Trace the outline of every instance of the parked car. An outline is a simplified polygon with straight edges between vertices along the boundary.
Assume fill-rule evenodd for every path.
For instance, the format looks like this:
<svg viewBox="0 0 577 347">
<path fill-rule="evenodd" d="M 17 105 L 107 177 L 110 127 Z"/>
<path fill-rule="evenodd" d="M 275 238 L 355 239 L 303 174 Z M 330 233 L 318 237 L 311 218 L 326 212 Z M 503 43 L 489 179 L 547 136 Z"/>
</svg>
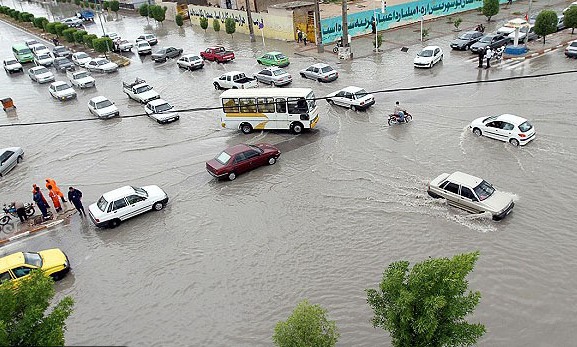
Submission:
<svg viewBox="0 0 577 347">
<path fill-rule="evenodd" d="M 209 47 L 202 52 L 200 52 L 200 55 L 203 59 L 211 61 L 216 61 L 220 63 L 223 63 L 231 61 L 235 59 L 234 52 L 226 50 L 223 46 L 214 46 L 213 47 Z"/>
<path fill-rule="evenodd" d="M 184 49 L 180 48 L 176 48 L 171 46 L 168 47 L 164 47 L 159 50 L 151 55 L 152 60 L 156 62 L 165 62 L 170 58 L 175 58 L 181 55 Z"/>
<path fill-rule="evenodd" d="M 26 43 L 24 44 L 30 48 L 35 45 L 40 44 L 40 42 L 38 40 L 34 39 L 26 39 L 24 42 Z"/>
<path fill-rule="evenodd" d="M 37 252 L 18 252 L 0 258 L 0 283 L 9 282 L 17 283 L 28 276 L 32 270 L 41 269 L 46 276 L 50 276 L 55 280 L 59 280 L 65 276 L 70 270 L 70 263 L 68 258 L 64 252 L 59 249 L 48 249 Z"/>
<path fill-rule="evenodd" d="M 301 77 L 316 80 L 320 82 L 330 82 L 336 80 L 338 77 L 338 72 L 331 67 L 327 64 L 323 63 L 317 63 L 312 65 L 307 68 L 302 70 L 299 72 Z"/>
<path fill-rule="evenodd" d="M 76 69 L 75 68 L 75 66 L 72 61 L 65 57 L 58 57 L 54 59 L 53 64 L 54 68 L 58 71 L 63 72 Z"/>
<path fill-rule="evenodd" d="M 227 89 L 239 89 L 258 88 L 258 81 L 254 78 L 247 77 L 244 72 L 236 71 L 231 71 L 221 75 L 221 76 L 213 79 L 213 84 L 216 90 Z"/>
<path fill-rule="evenodd" d="M 28 47 L 32 50 L 33 54 L 37 55 L 41 53 L 50 53 L 50 50 L 44 45 L 40 43 L 36 44 L 35 44 L 30 47 Z"/>
<path fill-rule="evenodd" d="M 118 39 L 113 42 L 113 47 L 114 51 L 119 52 L 127 52 L 131 51 L 134 46 L 132 43 L 127 40 L 123 39 Z"/>
<path fill-rule="evenodd" d="M 191 70 L 199 69 L 204 67 L 204 63 L 203 59 L 196 55 L 192 54 L 186 54 L 178 59 L 177 62 L 177 66 L 180 68 Z"/>
<path fill-rule="evenodd" d="M 473 53 L 477 53 L 481 49 L 485 50 L 489 46 L 494 49 L 504 46 L 509 42 L 509 38 L 499 34 L 488 34 L 483 36 L 479 41 L 471 45 L 470 49 Z"/>
<path fill-rule="evenodd" d="M 156 45 L 158 42 L 158 41 L 154 34 L 142 34 L 144 35 L 140 35 L 136 40 L 138 42 L 139 40 L 143 40 L 146 41 L 152 46 Z"/>
<path fill-rule="evenodd" d="M 19 163 L 23 160 L 24 153 L 22 147 L 7 147 L 9 148 L 4 148 L 0 150 L 0 177 L 5 175 L 9 172 Z"/>
<path fill-rule="evenodd" d="M 46 83 L 55 81 L 55 78 L 52 72 L 47 69 L 46 67 L 42 66 L 37 66 L 28 70 L 28 75 L 31 79 L 33 81 L 40 83 Z"/>
<path fill-rule="evenodd" d="M 140 55 L 152 54 L 152 51 L 150 44 L 147 41 L 141 40 L 136 42 L 137 53 Z"/>
<path fill-rule="evenodd" d="M 68 27 L 73 28 L 81 28 L 83 25 L 83 21 L 80 19 L 76 17 L 71 17 L 61 20 L 60 22 L 67 25 Z"/>
<path fill-rule="evenodd" d="M 572 42 L 566 47 L 566 48 L 564 52 L 565 56 L 572 58 L 577 58 L 577 40 Z"/>
<path fill-rule="evenodd" d="M 86 63 L 90 62 L 92 59 L 89 55 L 84 52 L 77 52 L 72 54 L 72 60 L 76 65 L 84 67 Z"/>
<path fill-rule="evenodd" d="M 515 18 L 510 20 L 501 27 L 498 29 L 496 33 L 504 36 L 508 36 L 511 33 L 515 32 L 515 29 L 521 27 L 526 26 L 530 23 L 528 21 L 522 18 Z"/>
<path fill-rule="evenodd" d="M 17 59 L 12 58 L 8 58 L 3 61 L 3 66 L 5 71 L 11 74 L 14 72 L 23 72 L 23 68 L 21 64 L 19 63 Z"/>
<path fill-rule="evenodd" d="M 34 55 L 34 61 L 35 65 L 40 66 L 49 66 L 53 64 L 54 59 L 50 52 L 41 52 L 39 53 Z"/>
<path fill-rule="evenodd" d="M 112 101 L 103 96 L 100 96 L 93 98 L 89 101 L 88 106 L 89 111 L 94 115 L 99 118 L 103 119 L 107 119 L 112 117 L 119 116 L 119 111 Z"/>
<path fill-rule="evenodd" d="M 498 191 L 488 182 L 480 178 L 461 172 L 455 172 L 450 175 L 446 173 L 441 174 L 430 182 L 428 188 L 428 194 L 434 198 L 444 198 L 448 204 L 472 213 L 480 213 L 489 212 L 494 220 L 500 220 L 509 214 L 514 206 L 514 202 L 511 195 Z"/>
<path fill-rule="evenodd" d="M 435 64 L 443 60 L 443 52 L 441 48 L 437 46 L 427 46 L 418 53 L 414 59 L 414 67 L 432 68 Z"/>
<path fill-rule="evenodd" d="M 56 57 L 62 57 L 71 58 L 72 54 L 73 53 L 64 46 L 57 46 L 55 47 L 54 47 L 52 52 L 55 58 Z"/>
<path fill-rule="evenodd" d="M 518 37 L 519 42 L 524 42 L 525 38 L 529 41 L 539 38 L 539 36 L 535 33 L 535 29 L 534 25 L 530 24 L 531 25 L 520 28 L 519 32 Z M 513 32 L 507 36 L 509 37 L 508 38 L 511 43 L 515 42 L 514 41 L 515 36 L 515 32 Z"/>
<path fill-rule="evenodd" d="M 223 151 L 213 159 L 206 162 L 206 169 L 211 175 L 217 178 L 227 178 L 232 181 L 239 175 L 243 173 L 254 169 L 264 165 L 271 165 L 275 164 L 281 153 L 277 148 L 269 144 L 260 143 L 255 145 L 240 144 L 230 147 Z"/>
<path fill-rule="evenodd" d="M 112 32 L 104 34 L 104 37 L 107 37 L 114 41 L 115 40 L 122 38 L 115 32 Z"/>
<path fill-rule="evenodd" d="M 285 67 L 289 65 L 290 64 L 289 59 L 289 58 L 282 53 L 280 52 L 272 51 L 274 52 L 269 52 L 258 58 L 257 59 L 257 63 L 267 66 L 272 66 Z"/>
<path fill-rule="evenodd" d="M 103 194 L 96 203 L 89 205 L 89 215 L 94 224 L 98 227 L 106 227 L 115 228 L 123 221 L 135 216 L 151 210 L 160 211 L 166 206 L 169 198 L 165 191 L 155 185 L 141 187 L 125 186 Z"/>
<path fill-rule="evenodd" d="M 68 71 L 67 76 L 73 86 L 76 86 L 82 89 L 87 88 L 95 87 L 95 79 L 91 76 L 89 71 L 84 70 L 77 71 Z"/>
<path fill-rule="evenodd" d="M 558 15 L 557 18 L 557 31 L 559 31 L 565 29 L 564 19 L 564 15 Z"/>
<path fill-rule="evenodd" d="M 470 46 L 478 41 L 483 35 L 483 33 L 476 31 L 468 31 L 461 34 L 455 39 L 450 44 L 451 48 L 461 50 L 468 50 Z"/>
<path fill-rule="evenodd" d="M 143 79 L 136 78 L 134 82 L 123 82 L 123 91 L 129 98 L 139 102 L 145 104 L 153 100 L 159 99 L 160 95 Z"/>
<path fill-rule="evenodd" d="M 354 111 L 359 110 L 366 109 L 375 103 L 374 95 L 369 93 L 364 89 L 354 86 L 350 86 L 329 94 L 326 97 L 327 102 L 332 105 L 337 105 L 352 109 Z"/>
<path fill-rule="evenodd" d="M 565 14 L 569 9 L 573 7 L 577 7 L 577 1 L 573 2 L 568 6 L 568 7 L 564 9 L 562 13 Z"/>
<path fill-rule="evenodd" d="M 275 86 L 278 86 L 290 84 L 292 81 L 292 76 L 285 70 L 281 68 L 277 67 L 269 67 L 260 71 L 253 76 L 257 81 Z"/>
<path fill-rule="evenodd" d="M 106 73 L 116 72 L 118 68 L 118 65 L 104 58 L 95 58 L 90 61 L 84 65 L 85 68 L 90 71 L 95 71 L 99 72 Z"/>
<path fill-rule="evenodd" d="M 147 103 L 145 107 L 145 111 L 149 117 L 155 120 L 160 124 L 164 124 L 168 123 L 173 122 L 179 119 L 179 114 L 173 111 L 173 106 L 169 104 L 169 103 L 162 99 L 157 99 Z"/>
<path fill-rule="evenodd" d="M 469 126 L 470 130 L 477 136 L 485 136 L 496 139 L 501 141 L 508 142 L 515 146 L 525 145 L 535 138 L 535 130 L 531 123 L 527 119 L 517 116 L 509 114 L 504 114 L 487 117 L 476 118 Z"/>
<path fill-rule="evenodd" d="M 52 97 L 58 100 L 63 101 L 72 99 L 77 97 L 77 94 L 73 87 L 67 83 L 63 81 L 57 81 L 52 83 L 49 87 L 49 91 Z"/>
</svg>

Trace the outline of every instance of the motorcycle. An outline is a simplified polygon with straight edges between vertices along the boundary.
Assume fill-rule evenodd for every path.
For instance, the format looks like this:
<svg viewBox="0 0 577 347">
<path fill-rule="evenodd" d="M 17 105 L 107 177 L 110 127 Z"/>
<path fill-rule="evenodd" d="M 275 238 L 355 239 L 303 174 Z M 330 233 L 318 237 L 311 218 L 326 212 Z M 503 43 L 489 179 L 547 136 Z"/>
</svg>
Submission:
<svg viewBox="0 0 577 347">
<path fill-rule="evenodd" d="M 13 205 L 8 206 L 4 204 L 3 210 L 5 214 L 1 219 L 0 217 L 0 225 L 5 225 L 11 221 L 12 217 L 17 218 L 18 218 L 18 216 L 16 210 L 13 206 Z M 24 206 L 27 218 L 28 217 L 32 217 L 35 213 L 35 209 L 33 204 L 31 203 L 25 203 Z"/>
<path fill-rule="evenodd" d="M 505 48 L 504 46 L 503 46 L 496 49 L 494 55 L 493 54 L 493 59 L 500 61 L 502 60 L 503 55 Z"/>
<path fill-rule="evenodd" d="M 405 110 L 404 119 L 401 123 L 399 120 L 399 116 L 395 114 L 390 114 L 389 117 L 388 122 L 389 126 L 391 126 L 395 124 L 404 123 L 408 123 L 412 121 L 412 115 L 408 113 Z"/>
</svg>

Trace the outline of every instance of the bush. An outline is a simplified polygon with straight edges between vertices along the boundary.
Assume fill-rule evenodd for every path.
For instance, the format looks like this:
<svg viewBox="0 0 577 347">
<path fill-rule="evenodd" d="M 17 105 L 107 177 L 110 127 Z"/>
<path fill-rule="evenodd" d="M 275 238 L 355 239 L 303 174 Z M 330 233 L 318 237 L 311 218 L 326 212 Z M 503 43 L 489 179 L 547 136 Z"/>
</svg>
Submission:
<svg viewBox="0 0 577 347">
<path fill-rule="evenodd" d="M 104 53 L 112 50 L 113 45 L 112 41 L 113 40 L 108 37 L 104 37 L 100 38 L 97 38 L 93 40 L 93 47 L 97 52 Z"/>
<path fill-rule="evenodd" d="M 143 4 L 143 5 L 139 7 L 138 11 L 139 11 L 140 16 L 144 17 L 148 17 L 149 12 L 149 6 L 147 4 Z"/>
<path fill-rule="evenodd" d="M 81 4 L 81 0 L 74 0 L 75 5 L 80 6 Z"/>
<path fill-rule="evenodd" d="M 34 15 L 30 13 L 26 12 L 21 12 L 19 15 L 18 20 L 24 22 L 32 22 L 34 18 Z"/>
<path fill-rule="evenodd" d="M 109 1 L 105 1 L 102 3 L 103 9 L 108 11 L 110 8 L 110 3 Z"/>
<path fill-rule="evenodd" d="M 33 19 L 33 22 L 34 26 L 40 29 L 44 29 L 44 23 L 49 21 L 46 18 L 42 17 L 37 17 Z"/>
<path fill-rule="evenodd" d="M 152 16 L 156 21 L 161 23 L 165 20 L 165 16 L 167 9 L 167 7 L 163 7 L 156 5 L 154 6 L 152 6 L 151 10 Z"/>
<path fill-rule="evenodd" d="M 58 36 L 62 36 L 62 32 L 67 29 L 69 28 L 68 25 L 62 23 L 58 23 L 55 25 L 56 35 Z"/>
<path fill-rule="evenodd" d="M 93 34 L 88 34 L 90 35 L 85 35 L 83 38 L 84 43 L 87 47 L 92 48 L 93 48 L 93 41 L 98 38 L 97 36 Z"/>
<path fill-rule="evenodd" d="M 482 13 L 485 17 L 486 15 L 488 23 L 491 19 L 491 17 L 496 15 L 499 11 L 499 0 L 483 0 Z"/>
<path fill-rule="evenodd" d="M 88 34 L 87 33 L 85 30 L 76 30 L 73 35 L 74 37 L 74 42 L 81 44 L 84 42 L 83 39 L 84 36 Z"/>
<path fill-rule="evenodd" d="M 220 21 L 217 19 L 213 19 L 213 28 L 215 32 L 219 32 L 220 30 Z"/>
<path fill-rule="evenodd" d="M 208 19 L 205 17 L 200 17 L 199 22 L 200 25 L 202 29 L 206 31 L 206 30 L 208 27 Z"/>
<path fill-rule="evenodd" d="M 115 0 L 114 0 L 110 2 L 110 9 L 117 14 L 117 13 L 119 10 L 119 1 Z"/>
<path fill-rule="evenodd" d="M 183 22 L 183 16 L 181 14 L 177 14 L 175 17 L 175 22 L 177 26 L 182 27 L 184 23 Z"/>
<path fill-rule="evenodd" d="M 78 30 L 74 28 L 67 28 L 69 29 L 65 29 L 62 33 L 67 42 L 72 43 L 76 42 L 75 41 L 74 35 Z"/>
<path fill-rule="evenodd" d="M 56 22 L 48 22 L 45 27 L 45 31 L 46 31 L 51 34 L 56 34 L 56 25 L 62 23 Z"/>
<path fill-rule="evenodd" d="M 20 15 L 20 11 L 14 10 L 11 13 L 11 17 L 16 20 L 18 20 Z"/>
<path fill-rule="evenodd" d="M 231 39 L 232 38 L 234 33 L 236 30 L 236 23 L 234 19 L 235 18 L 228 17 L 230 18 L 226 18 L 225 23 L 225 29 L 226 33 L 231 35 Z"/>
<path fill-rule="evenodd" d="M 543 43 L 545 43 L 546 34 L 547 35 L 557 32 L 557 28 L 558 18 L 556 12 L 551 10 L 542 10 L 538 15 L 535 21 L 535 33 L 538 35 L 543 37 Z"/>
<path fill-rule="evenodd" d="M 575 33 L 574 32 L 574 29 L 577 28 L 577 8 L 576 6 L 572 6 L 565 12 L 564 17 L 564 24 L 566 28 L 571 28 L 572 30 L 571 34 Z"/>
</svg>

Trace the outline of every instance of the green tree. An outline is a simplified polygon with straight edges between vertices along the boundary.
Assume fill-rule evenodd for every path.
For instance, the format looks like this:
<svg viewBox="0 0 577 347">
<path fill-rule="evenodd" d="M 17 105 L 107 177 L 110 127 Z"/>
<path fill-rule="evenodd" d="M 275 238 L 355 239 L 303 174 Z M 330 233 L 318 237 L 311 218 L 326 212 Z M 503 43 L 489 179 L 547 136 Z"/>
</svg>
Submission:
<svg viewBox="0 0 577 347">
<path fill-rule="evenodd" d="M 177 14 L 175 17 L 175 22 L 177 26 L 182 27 L 184 23 L 183 18 L 184 17 L 180 14 Z"/>
<path fill-rule="evenodd" d="M 312 305 L 305 299 L 299 303 L 287 320 L 278 322 L 274 330 L 273 341 L 276 346 L 283 347 L 331 347 L 335 346 L 339 336 L 338 330 L 334 321 L 329 321 L 326 315 L 327 311 L 319 305 Z"/>
<path fill-rule="evenodd" d="M 574 34 L 574 29 L 577 28 L 577 6 L 572 6 L 565 12 L 564 17 L 564 26 L 567 28 L 572 28 L 572 30 L 571 34 Z"/>
<path fill-rule="evenodd" d="M 452 258 L 429 259 L 415 265 L 409 270 L 409 261 L 398 261 L 390 264 L 385 271 L 378 289 L 367 289 L 367 301 L 374 312 L 372 323 L 374 327 L 379 327 L 389 331 L 394 347 L 433 347 L 473 345 L 486 332 L 483 324 L 469 324 L 464 317 L 473 312 L 481 297 L 480 291 L 466 293 L 468 285 L 466 277 L 473 269 L 480 252 L 456 255 Z"/>
<path fill-rule="evenodd" d="M 61 24 L 58 22 L 50 22 L 46 24 L 46 31 L 51 34 L 56 34 L 56 24 Z"/>
<path fill-rule="evenodd" d="M 86 46 L 90 48 L 93 48 L 93 41 L 98 38 L 95 34 L 88 34 L 90 35 L 86 35 L 83 37 L 83 41 Z"/>
<path fill-rule="evenodd" d="M 56 35 L 59 36 L 59 37 L 63 35 L 62 32 L 68 28 L 69 28 L 68 25 L 62 23 L 58 23 L 55 25 Z"/>
<path fill-rule="evenodd" d="M 33 19 L 33 22 L 34 26 L 40 29 L 44 29 L 44 23 L 49 21 L 44 17 L 37 17 Z"/>
<path fill-rule="evenodd" d="M 487 17 L 487 21 L 490 22 L 492 17 L 498 14 L 500 8 L 499 7 L 499 0 L 483 0 L 482 13 L 483 15 Z"/>
<path fill-rule="evenodd" d="M 88 34 L 87 33 L 85 30 L 78 30 L 73 34 L 74 38 L 74 42 L 78 43 L 79 44 L 83 44 L 83 37 Z"/>
<path fill-rule="evenodd" d="M 145 17 L 147 18 L 147 24 L 149 21 L 149 16 L 148 18 L 149 13 L 149 6 L 148 4 L 144 4 L 140 6 L 138 10 L 140 15 L 140 16 Z"/>
<path fill-rule="evenodd" d="M 157 5 L 153 7 L 153 17 L 157 22 L 162 23 L 165 19 L 167 8 L 168 7 L 162 7 Z"/>
<path fill-rule="evenodd" d="M 538 35 L 543 37 L 543 44 L 545 44 L 545 39 L 547 35 L 557 32 L 557 28 L 558 18 L 556 12 L 551 10 L 542 10 L 538 15 L 535 21 L 535 33 Z"/>
<path fill-rule="evenodd" d="M 110 9 L 115 13 L 116 17 L 117 19 L 118 17 L 118 12 L 120 7 L 119 5 L 119 1 L 115 0 L 114 0 L 110 2 Z"/>
<path fill-rule="evenodd" d="M 148 8 L 148 17 L 154 19 L 154 14 L 156 10 L 159 6 L 157 5 L 149 5 Z"/>
<path fill-rule="evenodd" d="M 16 289 L 11 282 L 6 282 L 0 285 L 0 300 L 2 304 L 0 310 L 0 346 L 64 346 L 64 334 L 66 327 L 65 321 L 72 312 L 74 302 L 71 297 L 65 297 L 53 307 L 51 313 L 47 311 L 54 296 L 53 279 L 38 270 L 31 272 L 30 276 L 22 280 Z"/>
<path fill-rule="evenodd" d="M 220 21 L 217 19 L 213 19 L 213 28 L 215 32 L 219 32 L 220 30 Z"/>
<path fill-rule="evenodd" d="M 81 0 L 74 0 L 75 5 L 80 6 L 81 4 Z"/>
<path fill-rule="evenodd" d="M 105 53 L 111 50 L 113 46 L 112 40 L 108 37 L 104 37 L 100 38 L 97 38 L 92 41 L 93 45 L 93 47 L 96 51 L 101 53 Z"/>
<path fill-rule="evenodd" d="M 208 27 L 208 19 L 205 17 L 200 17 L 199 19 L 199 23 L 202 29 L 205 30 L 205 34 Z"/>
<path fill-rule="evenodd" d="M 110 2 L 108 1 L 104 1 L 102 4 L 103 9 L 107 11 L 110 9 Z"/>
<path fill-rule="evenodd" d="M 75 41 L 74 35 L 77 30 L 78 29 L 73 28 L 70 28 L 63 30 L 62 34 L 66 40 L 66 41 L 70 43 L 74 43 Z"/>
<path fill-rule="evenodd" d="M 231 39 L 236 30 L 236 23 L 234 19 L 235 18 L 228 17 L 225 21 L 225 29 L 226 33 L 231 35 Z"/>
</svg>

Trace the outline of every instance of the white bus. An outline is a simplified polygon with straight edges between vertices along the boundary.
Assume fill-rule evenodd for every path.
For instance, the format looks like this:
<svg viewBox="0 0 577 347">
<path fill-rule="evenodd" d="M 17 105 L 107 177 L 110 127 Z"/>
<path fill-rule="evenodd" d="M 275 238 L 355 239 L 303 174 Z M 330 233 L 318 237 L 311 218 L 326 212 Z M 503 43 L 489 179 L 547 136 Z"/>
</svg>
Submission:
<svg viewBox="0 0 577 347">
<path fill-rule="evenodd" d="M 254 130 L 273 129 L 285 129 L 299 135 L 304 129 L 311 129 L 315 127 L 319 118 L 319 112 L 312 89 L 306 88 L 257 88 L 255 89 L 233 89 L 223 92 L 220 97 L 222 108 L 221 124 L 222 128 L 238 129 L 247 134 Z"/>
</svg>

